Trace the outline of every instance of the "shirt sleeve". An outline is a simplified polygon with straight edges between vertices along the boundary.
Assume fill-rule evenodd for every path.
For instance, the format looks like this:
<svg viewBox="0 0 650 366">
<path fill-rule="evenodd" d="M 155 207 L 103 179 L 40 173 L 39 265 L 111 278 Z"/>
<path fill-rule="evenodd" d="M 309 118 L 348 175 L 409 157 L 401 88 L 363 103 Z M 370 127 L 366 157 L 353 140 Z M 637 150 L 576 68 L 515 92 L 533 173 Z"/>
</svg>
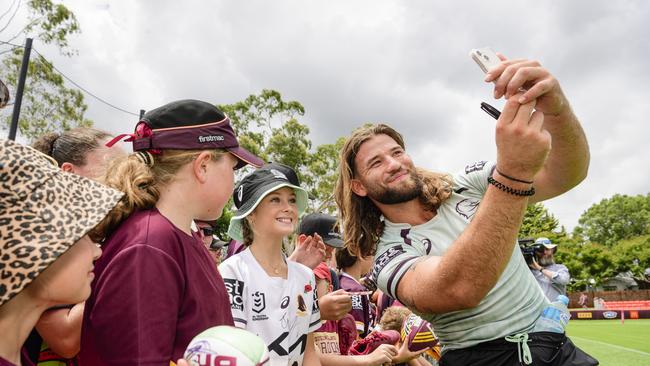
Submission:
<svg viewBox="0 0 650 366">
<path fill-rule="evenodd" d="M 421 252 L 413 246 L 403 243 L 397 243 L 393 245 L 383 245 L 381 250 L 375 257 L 372 273 L 372 278 L 377 284 L 378 288 L 393 298 L 397 300 L 397 288 L 404 274 L 419 257 L 426 256 L 426 252 Z"/>
<path fill-rule="evenodd" d="M 496 162 L 480 161 L 475 163 L 468 165 L 460 172 L 454 175 L 454 190 L 458 193 L 465 191 L 465 194 L 475 195 L 481 198 L 487 189 L 487 178 L 492 175 L 492 173 L 496 166 Z"/>
<path fill-rule="evenodd" d="M 551 278 L 552 282 L 558 284 L 562 285 L 566 285 L 569 283 L 570 279 L 570 275 L 567 267 L 563 265 L 558 265 L 552 270 L 556 272 L 555 273 L 555 275 Z"/>
<path fill-rule="evenodd" d="M 248 296 L 245 282 L 242 275 L 238 269 L 238 263 L 237 258 L 233 256 L 233 259 L 222 263 L 219 267 L 219 271 L 224 280 L 225 286 L 229 296 L 229 300 L 233 319 L 236 327 L 243 328 L 245 329 L 249 318 L 247 303 Z"/>
<path fill-rule="evenodd" d="M 95 302 L 87 319 L 93 329 L 94 343 L 102 346 L 97 348 L 100 358 L 109 365 L 141 365 L 168 364 L 172 357 L 178 313 L 185 284 L 182 270 L 173 258 L 159 249 L 144 245 L 138 245 L 124 251 L 114 258 L 101 275 L 95 287 Z"/>
</svg>

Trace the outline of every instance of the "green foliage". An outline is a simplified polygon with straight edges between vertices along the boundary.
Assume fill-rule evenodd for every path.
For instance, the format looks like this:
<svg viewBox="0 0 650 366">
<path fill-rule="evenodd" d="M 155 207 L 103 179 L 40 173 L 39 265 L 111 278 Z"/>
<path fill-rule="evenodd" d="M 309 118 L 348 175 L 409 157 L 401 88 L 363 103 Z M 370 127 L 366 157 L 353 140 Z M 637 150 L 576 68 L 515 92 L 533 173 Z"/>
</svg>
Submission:
<svg viewBox="0 0 650 366">
<path fill-rule="evenodd" d="M 30 13 L 27 26 L 24 29 L 24 33 L 28 36 L 37 39 L 46 44 L 52 44 L 58 47 L 62 53 L 69 56 L 76 52 L 73 50 L 69 49 L 68 38 L 71 35 L 80 32 L 79 25 L 75 16 L 68 8 L 61 4 L 55 4 L 50 0 L 31 0 L 27 3 Z"/>
<path fill-rule="evenodd" d="M 618 273 L 614 265 L 614 260 L 608 247 L 597 244 L 576 242 L 575 240 L 568 240 L 558 243 L 558 249 L 555 255 L 556 262 L 563 264 L 568 268 L 571 275 L 572 281 L 568 286 L 568 291 L 584 290 L 587 286 L 589 280 L 594 278 L 596 287 L 607 279 L 614 276 Z"/>
<path fill-rule="evenodd" d="M 308 127 L 300 121 L 306 111 L 298 101 L 285 101 L 277 90 L 264 89 L 258 94 L 251 95 L 242 101 L 231 104 L 218 105 L 218 107 L 228 115 L 237 134 L 240 144 L 265 160 L 285 164 L 296 170 L 302 185 L 310 194 L 310 204 L 309 211 L 335 211 L 332 194 L 336 180 L 336 169 L 338 165 L 338 154 L 344 139 L 339 139 L 336 144 L 324 144 L 313 149 Z M 225 210 L 220 222 L 227 229 L 227 218 L 230 211 Z"/>
<path fill-rule="evenodd" d="M 629 271 L 633 273 L 634 277 L 639 278 L 643 278 L 643 273 L 646 268 L 650 268 L 650 235 L 646 235 L 620 241 L 612 247 L 611 253 L 615 267 L 615 272 L 625 272 Z"/>
<path fill-rule="evenodd" d="M 66 87 L 63 77 L 53 68 L 51 63 L 41 56 L 32 52 L 26 80 L 19 122 L 19 131 L 25 138 L 32 139 L 50 131 L 65 130 L 76 127 L 90 126 L 93 122 L 83 117 L 87 107 L 84 101 L 84 96 L 79 90 Z M 35 38 L 35 43 L 50 44 L 58 47 L 62 55 L 71 56 L 76 52 L 69 47 L 68 36 L 79 32 L 79 25 L 73 13 L 62 4 L 55 4 L 50 0 L 32 0 L 27 2 L 29 13 L 27 23 L 10 41 L 20 36 Z M 0 70 L 0 76 L 14 91 L 17 84 L 24 51 L 19 47 L 5 53 L 1 61 L 3 66 Z M 7 126 L 11 123 L 11 115 L 6 115 L 4 119 Z"/>
<path fill-rule="evenodd" d="M 603 199 L 600 203 L 593 205 L 581 215 L 578 226 L 574 230 L 574 236 L 582 237 L 590 241 L 600 243 L 610 247 L 619 241 L 650 233 L 650 194 L 631 196 L 617 194 L 608 199 Z"/>
<path fill-rule="evenodd" d="M 543 236 L 549 236 L 547 235 L 540 235 L 543 233 L 547 234 L 555 231 L 559 225 L 559 221 L 546 209 L 542 203 L 537 203 L 528 206 L 520 228 L 519 235 L 520 238 L 531 237 L 533 238 Z M 562 233 L 564 233 L 564 229 L 562 227 Z"/>
</svg>

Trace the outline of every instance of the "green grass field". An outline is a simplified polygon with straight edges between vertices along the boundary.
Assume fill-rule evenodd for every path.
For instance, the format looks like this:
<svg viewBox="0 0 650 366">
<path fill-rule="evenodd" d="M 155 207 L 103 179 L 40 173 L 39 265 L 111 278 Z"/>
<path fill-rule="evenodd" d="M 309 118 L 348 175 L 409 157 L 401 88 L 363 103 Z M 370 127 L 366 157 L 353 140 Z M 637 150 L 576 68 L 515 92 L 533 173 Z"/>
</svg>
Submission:
<svg viewBox="0 0 650 366">
<path fill-rule="evenodd" d="M 619 320 L 570 320 L 567 330 L 567 334 L 577 346 L 600 361 L 600 365 L 607 366 L 650 366 L 650 319 L 625 320 L 624 324 Z"/>
</svg>

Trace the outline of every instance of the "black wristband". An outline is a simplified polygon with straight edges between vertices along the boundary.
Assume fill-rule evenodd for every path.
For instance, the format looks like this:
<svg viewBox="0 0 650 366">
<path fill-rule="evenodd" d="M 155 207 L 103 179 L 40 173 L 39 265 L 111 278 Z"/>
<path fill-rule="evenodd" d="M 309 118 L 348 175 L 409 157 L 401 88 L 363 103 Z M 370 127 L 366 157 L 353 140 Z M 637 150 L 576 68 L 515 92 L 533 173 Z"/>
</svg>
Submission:
<svg viewBox="0 0 650 366">
<path fill-rule="evenodd" d="M 512 188 L 501 183 L 495 180 L 493 177 L 489 176 L 487 179 L 489 184 L 493 185 L 500 190 L 513 195 L 525 197 L 534 195 L 535 191 L 534 187 L 532 187 L 528 190 L 520 190 Z"/>
<path fill-rule="evenodd" d="M 535 182 L 531 181 L 528 181 L 515 178 L 507 175 L 503 173 L 499 170 L 495 168 L 496 171 L 502 176 L 510 180 L 522 183 L 528 184 L 532 184 Z"/>
</svg>

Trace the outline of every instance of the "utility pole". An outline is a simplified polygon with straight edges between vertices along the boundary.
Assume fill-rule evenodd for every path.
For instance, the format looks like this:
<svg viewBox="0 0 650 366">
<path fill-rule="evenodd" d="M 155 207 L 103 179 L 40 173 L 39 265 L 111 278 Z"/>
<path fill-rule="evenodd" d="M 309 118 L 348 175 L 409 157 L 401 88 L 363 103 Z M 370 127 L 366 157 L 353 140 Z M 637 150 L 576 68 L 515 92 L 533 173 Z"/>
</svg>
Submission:
<svg viewBox="0 0 650 366">
<path fill-rule="evenodd" d="M 28 69 L 32 45 L 32 38 L 27 38 L 25 43 L 24 52 L 17 88 L 13 111 L 12 120 L 10 127 L 8 138 L 11 140 L 15 140 L 18 126 L 18 123 L 21 106 L 24 87 Z"/>
</svg>

